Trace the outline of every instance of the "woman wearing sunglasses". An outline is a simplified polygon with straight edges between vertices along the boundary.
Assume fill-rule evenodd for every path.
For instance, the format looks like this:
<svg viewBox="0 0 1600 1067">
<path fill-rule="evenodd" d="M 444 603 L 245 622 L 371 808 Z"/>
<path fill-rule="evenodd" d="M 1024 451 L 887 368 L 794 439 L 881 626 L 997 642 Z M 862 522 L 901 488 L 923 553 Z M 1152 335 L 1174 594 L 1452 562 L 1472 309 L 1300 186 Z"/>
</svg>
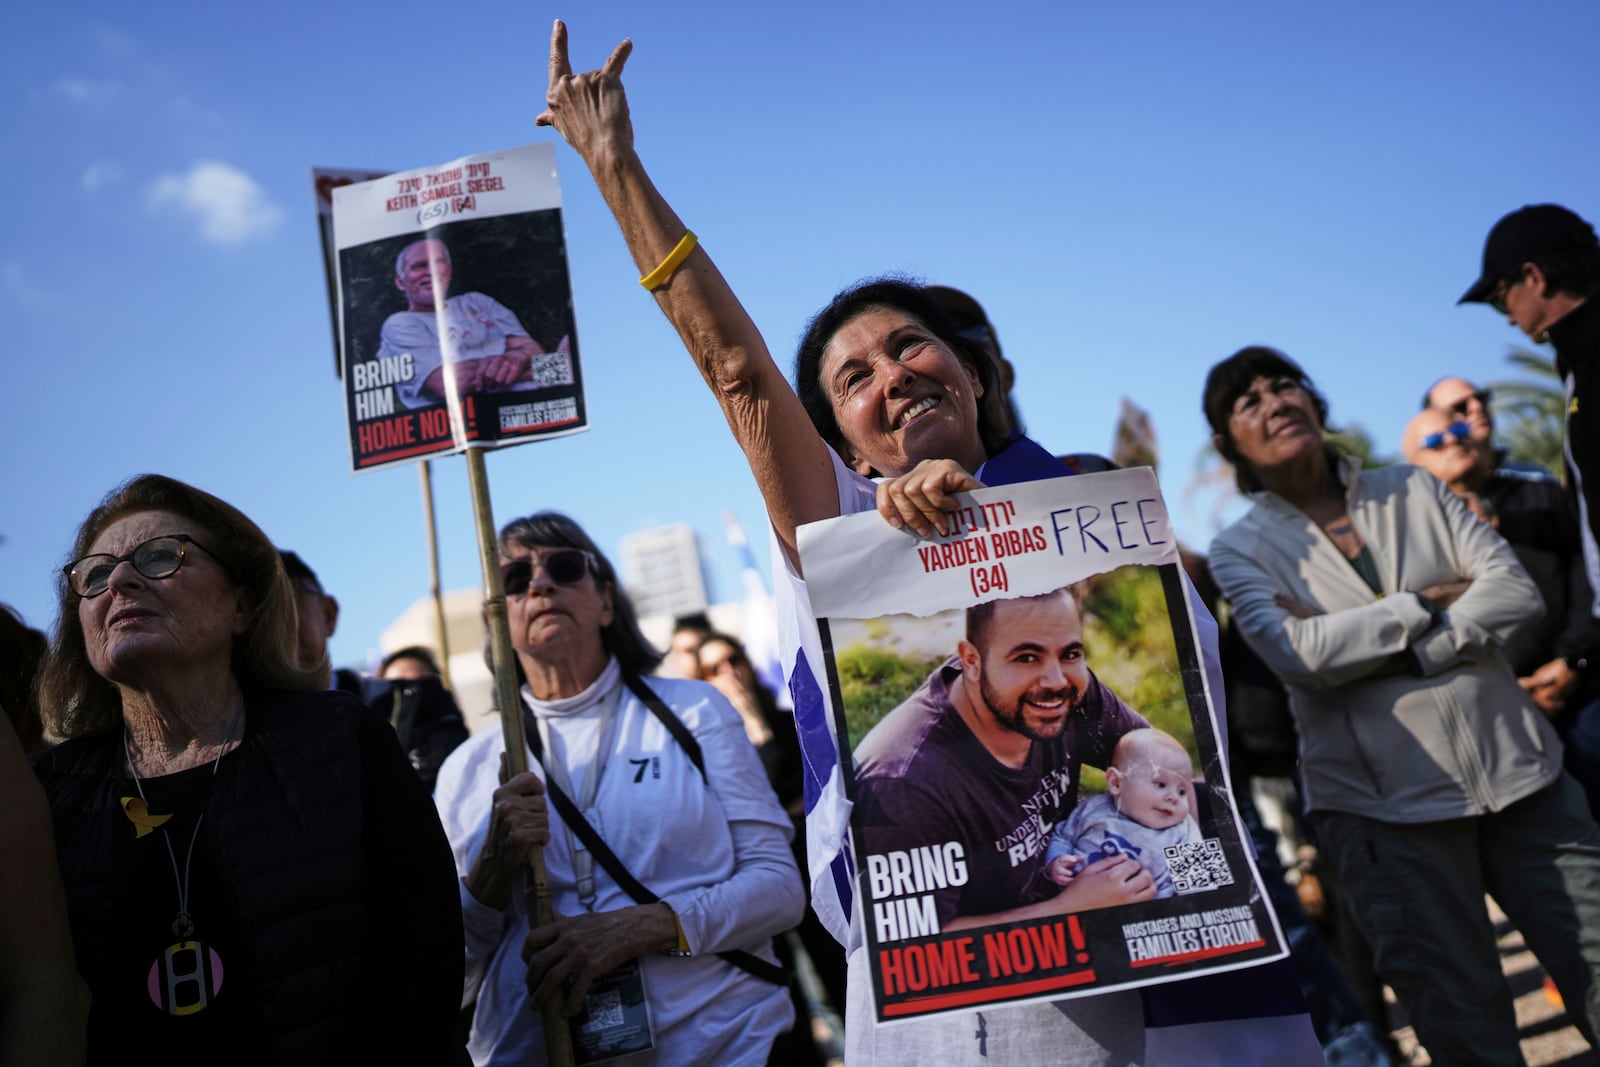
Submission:
<svg viewBox="0 0 1600 1067">
<path fill-rule="evenodd" d="M 500 532 L 501 565 L 533 770 L 498 786 L 503 747 L 501 730 L 482 731 L 458 748 L 441 768 L 435 795 L 462 875 L 461 900 L 467 935 L 468 995 L 478 998 L 468 1048 L 476 1065 L 542 1063 L 544 1043 L 538 1006 L 554 997 L 582 1029 L 606 1004 L 641 999 L 648 1006 L 651 1049 L 628 1063 L 760 1065 L 793 1018 L 785 973 L 775 964 L 771 938 L 798 923 L 805 903 L 790 847 L 791 822 L 772 791 L 739 715 L 712 685 L 646 676 L 661 659 L 644 637 L 611 564 L 576 522 L 547 511 L 514 521 Z M 556 922 L 530 930 L 515 880 L 533 845 L 543 845 Z"/>
<path fill-rule="evenodd" d="M 250 519 L 218 498 L 170 478 L 145 474 L 114 490 L 84 521 L 59 581 L 59 620 L 40 684 L 46 727 L 64 742 L 33 757 L 49 799 L 80 971 L 91 989 L 87 1062 L 326 1064 L 365 1062 L 447 1063 L 459 991 L 462 940 L 448 847 L 432 805 L 388 726 L 346 694 L 315 689 L 320 672 L 297 667 L 294 594 L 272 544 Z"/>
<path fill-rule="evenodd" d="M 1541 614 L 1540 595 L 1508 544 L 1443 483 L 1418 468 L 1402 465 L 1366 471 L 1325 441 L 1327 406 L 1298 365 L 1273 349 L 1252 346 L 1211 368 L 1202 401 L 1217 450 L 1234 465 L 1240 490 L 1252 495 L 1253 508 L 1212 543 L 1209 563 L 1244 638 L 1286 684 L 1299 736 L 1304 797 L 1324 856 L 1384 979 L 1397 991 L 1434 1063 L 1520 1064 L 1517 1025 L 1483 898 L 1491 892 L 1557 984 L 1590 1043 L 1600 1022 L 1600 942 L 1600 837 L 1580 787 L 1562 772 L 1560 742 L 1505 660 L 1502 645 Z M 1442 445 L 1466 426 L 1428 430 Z"/>
</svg>

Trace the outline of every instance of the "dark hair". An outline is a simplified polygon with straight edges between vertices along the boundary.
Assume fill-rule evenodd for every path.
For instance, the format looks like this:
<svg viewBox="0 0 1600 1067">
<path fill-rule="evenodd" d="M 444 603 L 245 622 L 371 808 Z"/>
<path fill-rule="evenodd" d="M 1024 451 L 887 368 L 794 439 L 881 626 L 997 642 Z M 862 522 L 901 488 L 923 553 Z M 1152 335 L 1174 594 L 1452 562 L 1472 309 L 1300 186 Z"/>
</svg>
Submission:
<svg viewBox="0 0 1600 1067">
<path fill-rule="evenodd" d="M 439 664 L 432 651 L 424 646 L 414 645 L 405 647 L 390 653 L 382 658 L 379 672 L 380 676 L 395 662 L 404 659 L 413 659 L 425 665 L 432 674 L 440 674 Z"/>
<path fill-rule="evenodd" d="M 688 631 L 700 633 L 709 633 L 713 628 L 706 611 L 698 611 L 674 618 L 673 631 L 674 635 L 679 632 Z"/>
<path fill-rule="evenodd" d="M 1586 240 L 1579 240 L 1543 251 L 1534 256 L 1532 260 L 1540 269 L 1546 280 L 1548 293 L 1565 293 L 1584 300 L 1600 297 L 1600 246 L 1596 246 L 1592 229 Z M 1521 274 L 1519 266 L 1519 271 L 1508 280 L 1515 281 Z"/>
<path fill-rule="evenodd" d="M 613 620 L 601 630 L 603 647 L 617 658 L 623 669 L 641 675 L 652 672 L 660 663 L 662 656 L 643 635 L 634 607 L 622 587 L 612 563 L 574 520 L 558 512 L 544 511 L 508 523 L 499 533 L 499 547 L 503 554 L 511 547 L 534 548 L 574 548 L 588 551 L 595 562 L 594 578 L 600 588 L 611 593 L 613 604 Z M 516 665 L 518 681 L 525 681 L 519 661 Z"/>
<path fill-rule="evenodd" d="M 196 524 L 209 535 L 206 547 L 248 592 L 250 613 L 245 632 L 234 639 L 231 663 L 234 678 L 242 689 L 314 690 L 321 685 L 321 669 L 303 670 L 296 662 L 297 615 L 294 592 L 275 547 L 255 523 L 237 509 L 209 493 L 169 477 L 145 473 L 113 489 L 81 524 L 66 563 L 82 558 L 105 529 L 124 516 L 151 511 L 168 511 Z M 39 683 L 41 711 L 48 729 L 63 739 L 110 731 L 121 725 L 121 692 L 91 667 L 77 608 L 79 598 L 70 589 L 65 572 L 56 572 L 59 614 L 55 634 Z"/>
<path fill-rule="evenodd" d="M 1070 598 L 1081 617 L 1083 612 L 1083 601 L 1087 588 L 1085 582 L 1078 582 L 1042 594 L 996 599 L 970 606 L 965 612 L 965 640 L 984 652 L 989 629 L 1000 605 L 1022 602 L 1043 601 L 1066 596 Z"/>
<path fill-rule="evenodd" d="M 1235 402 L 1246 393 L 1257 378 L 1291 378 L 1310 395 L 1319 422 L 1324 430 L 1328 429 L 1328 405 L 1309 377 L 1293 360 L 1278 350 L 1264 346 L 1246 346 L 1212 367 L 1207 376 L 1203 393 L 1203 410 L 1213 432 L 1222 439 L 1217 451 L 1234 467 L 1236 484 L 1241 492 L 1252 493 L 1264 488 L 1255 474 L 1238 456 L 1229 427 L 1229 421 Z"/>
<path fill-rule="evenodd" d="M 728 633 L 713 630 L 707 633 L 696 646 L 697 662 L 701 651 L 710 645 L 721 644 L 728 646 L 731 653 L 729 662 L 749 666 L 750 687 L 769 726 L 776 724 L 779 711 L 775 696 L 759 676 L 743 642 Z"/>
<path fill-rule="evenodd" d="M 293 585 L 299 585 L 303 580 L 308 582 L 319 593 L 326 595 L 320 581 L 313 570 L 309 566 L 296 552 L 280 550 L 280 556 L 287 574 Z"/>
<path fill-rule="evenodd" d="M 875 307 L 900 311 L 920 321 L 974 371 L 986 397 L 1001 388 L 993 361 L 960 334 L 940 305 L 925 292 L 926 287 L 906 277 L 887 275 L 858 282 L 840 292 L 808 322 L 798 348 L 794 367 L 795 389 L 816 430 L 826 444 L 844 457 L 844 440 L 820 374 L 824 352 L 836 333 L 857 316 Z M 982 445 L 987 455 L 996 454 L 1006 442 L 1003 435 L 988 419 L 981 401 L 977 404 L 977 424 Z"/>
<path fill-rule="evenodd" d="M 43 747 L 42 728 L 35 682 L 48 648 L 48 641 L 42 632 L 28 626 L 9 606 L 0 605 L 0 705 L 10 720 L 26 754 Z"/>
</svg>

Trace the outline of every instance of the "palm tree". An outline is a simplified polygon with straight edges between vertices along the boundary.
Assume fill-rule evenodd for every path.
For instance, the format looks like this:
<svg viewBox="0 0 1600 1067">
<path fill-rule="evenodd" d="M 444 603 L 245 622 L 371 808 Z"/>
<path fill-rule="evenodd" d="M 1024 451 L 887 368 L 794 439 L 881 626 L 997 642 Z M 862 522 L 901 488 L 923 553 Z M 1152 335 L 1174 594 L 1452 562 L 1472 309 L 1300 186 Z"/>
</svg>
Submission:
<svg viewBox="0 0 1600 1067">
<path fill-rule="evenodd" d="M 1492 383 L 1494 412 L 1498 436 L 1513 459 L 1536 463 L 1565 477 L 1563 457 L 1564 417 L 1566 405 L 1565 390 L 1552 359 L 1526 349 L 1511 348 L 1506 361 L 1535 380 L 1509 380 Z"/>
</svg>

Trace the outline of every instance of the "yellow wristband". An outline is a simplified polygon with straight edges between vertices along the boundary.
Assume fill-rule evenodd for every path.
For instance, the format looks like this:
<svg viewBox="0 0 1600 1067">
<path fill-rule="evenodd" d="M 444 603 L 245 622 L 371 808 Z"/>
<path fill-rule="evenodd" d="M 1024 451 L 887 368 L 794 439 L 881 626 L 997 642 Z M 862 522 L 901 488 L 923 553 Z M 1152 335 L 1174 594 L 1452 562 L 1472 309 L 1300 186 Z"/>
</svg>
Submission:
<svg viewBox="0 0 1600 1067">
<path fill-rule="evenodd" d="M 677 942 L 674 948 L 666 950 L 661 954 L 672 957 L 690 957 L 692 953 L 675 910 L 663 900 L 659 902 L 667 907 L 669 912 L 673 916 L 676 929 Z"/>
<path fill-rule="evenodd" d="M 687 231 L 677 244 L 654 270 L 639 279 L 641 285 L 647 290 L 652 292 L 667 282 L 686 259 L 696 246 L 697 238 L 693 231 Z"/>
</svg>

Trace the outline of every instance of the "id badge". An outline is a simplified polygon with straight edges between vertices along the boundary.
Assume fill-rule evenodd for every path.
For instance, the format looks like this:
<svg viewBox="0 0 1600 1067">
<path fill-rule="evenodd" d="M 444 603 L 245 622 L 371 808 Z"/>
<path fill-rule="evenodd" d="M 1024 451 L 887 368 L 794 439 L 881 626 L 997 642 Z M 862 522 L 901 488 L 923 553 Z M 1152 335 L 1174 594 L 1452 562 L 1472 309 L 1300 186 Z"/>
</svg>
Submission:
<svg viewBox="0 0 1600 1067">
<path fill-rule="evenodd" d="M 639 960 L 635 959 L 601 976 L 589 989 L 578 1012 L 568 1020 L 576 1064 L 596 1063 L 651 1049 L 655 1045 L 652 1020 Z"/>
</svg>

